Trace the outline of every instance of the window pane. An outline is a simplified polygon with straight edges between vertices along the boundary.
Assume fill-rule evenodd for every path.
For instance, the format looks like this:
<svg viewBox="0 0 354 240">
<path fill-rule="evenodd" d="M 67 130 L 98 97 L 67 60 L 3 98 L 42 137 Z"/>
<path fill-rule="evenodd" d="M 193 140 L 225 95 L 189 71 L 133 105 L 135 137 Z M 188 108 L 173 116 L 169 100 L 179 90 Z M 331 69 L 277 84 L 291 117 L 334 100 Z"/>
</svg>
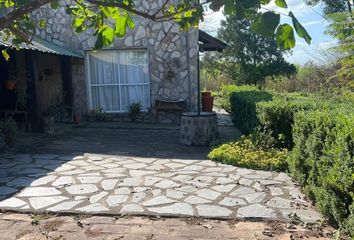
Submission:
<svg viewBox="0 0 354 240">
<path fill-rule="evenodd" d="M 104 111 L 121 111 L 120 106 L 119 87 L 117 86 L 102 86 L 98 87 L 92 87 L 92 102 L 93 108 L 103 108 Z"/>
<path fill-rule="evenodd" d="M 149 98 L 150 94 L 148 91 L 149 89 L 147 85 L 142 85 L 138 86 L 122 86 L 122 106 L 124 111 L 127 111 L 128 108 L 131 104 L 136 103 L 140 103 L 142 106 L 142 110 L 145 110 L 149 108 Z"/>
<path fill-rule="evenodd" d="M 87 66 L 90 74 L 90 78 L 91 84 L 108 84 L 119 83 L 119 74 L 118 53 L 115 51 L 103 51 L 101 52 L 88 53 L 89 62 L 88 60 L 88 66 Z"/>
<path fill-rule="evenodd" d="M 87 54 L 87 61 L 88 83 L 91 84 L 91 101 L 92 107 L 102 108 L 106 111 L 111 112 L 116 112 L 127 111 L 130 104 L 140 102 L 144 110 L 150 107 L 150 101 L 148 55 L 146 50 L 118 50 L 106 51 L 91 52 Z"/>
<path fill-rule="evenodd" d="M 147 55 L 146 51 L 137 50 L 135 51 L 119 51 L 119 59 L 120 73 L 120 77 L 121 83 L 126 84 L 148 83 L 149 79 L 149 73 Z"/>
</svg>

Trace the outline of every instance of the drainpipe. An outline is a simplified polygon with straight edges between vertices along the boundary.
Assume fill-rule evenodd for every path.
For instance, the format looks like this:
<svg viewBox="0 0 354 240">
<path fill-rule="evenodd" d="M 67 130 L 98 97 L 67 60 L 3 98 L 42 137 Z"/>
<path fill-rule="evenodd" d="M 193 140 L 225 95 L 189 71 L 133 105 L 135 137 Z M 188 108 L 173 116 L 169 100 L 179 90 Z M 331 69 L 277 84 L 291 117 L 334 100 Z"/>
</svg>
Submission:
<svg viewBox="0 0 354 240">
<path fill-rule="evenodd" d="M 198 25 L 198 30 L 197 35 L 198 33 L 197 40 L 197 57 L 198 57 L 197 62 L 197 74 L 198 74 L 197 79 L 197 83 L 198 95 L 197 93 L 198 99 L 198 116 L 202 115 L 201 114 L 201 104 L 200 102 L 201 98 L 200 81 L 200 52 L 199 35 L 199 27 Z M 198 5 L 200 4 L 200 0 L 198 0 Z"/>
<path fill-rule="evenodd" d="M 189 31 L 186 32 L 186 38 L 185 36 L 186 42 L 186 54 L 187 60 L 188 76 L 188 87 L 189 103 L 189 109 L 192 109 L 191 92 L 191 80 L 190 73 L 191 75 L 190 67 L 189 50 L 190 52 L 189 37 Z"/>
<path fill-rule="evenodd" d="M 202 115 L 201 114 L 201 102 L 200 104 L 201 97 L 200 80 L 200 54 L 199 50 L 200 45 L 199 44 L 199 39 L 198 42 L 198 51 L 197 58 L 198 56 L 197 63 L 197 75 L 198 73 L 197 80 L 198 98 L 198 116 Z"/>
</svg>

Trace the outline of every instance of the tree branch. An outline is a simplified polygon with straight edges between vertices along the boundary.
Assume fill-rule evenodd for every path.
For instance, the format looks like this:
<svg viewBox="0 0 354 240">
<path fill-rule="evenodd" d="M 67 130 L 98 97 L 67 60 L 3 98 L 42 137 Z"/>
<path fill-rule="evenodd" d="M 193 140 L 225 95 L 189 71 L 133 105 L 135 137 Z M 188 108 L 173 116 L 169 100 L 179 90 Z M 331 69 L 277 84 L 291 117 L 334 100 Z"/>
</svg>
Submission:
<svg viewBox="0 0 354 240">
<path fill-rule="evenodd" d="M 5 14 L 5 16 L 0 18 L 0 30 L 4 29 L 7 25 L 13 23 L 13 21 L 37 9 L 42 6 L 47 4 L 51 2 L 51 0 L 34 0 L 36 1 L 31 1 L 27 3 L 22 5 L 9 13 Z"/>
<path fill-rule="evenodd" d="M 88 2 L 92 4 L 97 5 L 109 7 L 117 7 L 121 9 L 125 10 L 136 15 L 149 19 L 155 21 L 155 18 L 151 15 L 147 13 L 139 11 L 128 6 L 124 4 L 116 2 L 106 2 L 99 0 L 85 0 Z"/>
<path fill-rule="evenodd" d="M 157 16 L 159 12 L 161 12 L 162 9 L 168 4 L 170 0 L 165 0 L 165 2 L 160 9 L 156 11 L 153 15 L 153 16 Z"/>
</svg>

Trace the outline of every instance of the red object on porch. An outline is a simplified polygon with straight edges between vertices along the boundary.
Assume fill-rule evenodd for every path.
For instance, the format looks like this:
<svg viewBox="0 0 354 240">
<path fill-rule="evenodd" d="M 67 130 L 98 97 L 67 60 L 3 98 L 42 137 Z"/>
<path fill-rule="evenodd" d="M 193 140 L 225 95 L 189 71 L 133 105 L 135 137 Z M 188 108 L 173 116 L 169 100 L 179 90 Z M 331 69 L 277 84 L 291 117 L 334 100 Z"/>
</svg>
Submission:
<svg viewBox="0 0 354 240">
<path fill-rule="evenodd" d="M 8 90 L 15 90 L 16 88 L 16 83 L 17 82 L 8 80 L 4 82 L 5 88 Z"/>
<path fill-rule="evenodd" d="M 202 92 L 202 111 L 205 112 L 212 112 L 213 110 L 213 106 L 214 98 L 215 97 L 211 96 L 211 92 Z"/>
<path fill-rule="evenodd" d="M 81 119 L 81 115 L 79 113 L 75 113 L 74 116 L 74 122 L 78 124 L 79 124 Z"/>
</svg>

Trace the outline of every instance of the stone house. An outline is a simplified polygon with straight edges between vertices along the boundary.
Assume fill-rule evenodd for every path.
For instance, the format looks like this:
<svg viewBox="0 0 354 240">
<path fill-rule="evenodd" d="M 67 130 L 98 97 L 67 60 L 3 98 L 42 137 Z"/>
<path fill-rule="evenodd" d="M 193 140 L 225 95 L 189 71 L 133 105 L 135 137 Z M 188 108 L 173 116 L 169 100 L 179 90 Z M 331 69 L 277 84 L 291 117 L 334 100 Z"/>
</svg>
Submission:
<svg viewBox="0 0 354 240">
<path fill-rule="evenodd" d="M 61 0 L 59 9 L 54 10 L 47 5 L 33 12 L 32 16 L 38 19 L 47 18 L 46 28 L 36 30 L 37 37 L 34 42 L 39 42 L 40 47 L 32 46 L 23 46 L 24 51 L 33 51 L 31 61 L 35 61 L 35 75 L 39 75 L 39 88 L 35 85 L 37 102 L 34 112 L 40 113 L 46 111 L 53 102 L 63 101 L 67 104 L 72 105 L 76 113 L 85 116 L 91 109 L 102 108 L 105 112 L 115 116 L 126 113 L 132 103 L 141 103 L 143 112 L 153 113 L 156 100 L 165 100 L 172 101 L 181 100 L 185 101 L 185 111 L 196 111 L 198 102 L 198 68 L 200 34 L 198 29 L 192 29 L 187 32 L 180 31 L 178 24 L 171 21 L 163 22 L 156 22 L 134 15 L 135 29 L 127 31 L 125 38 L 116 38 L 114 42 L 110 47 L 100 50 L 94 51 L 95 39 L 90 31 L 81 33 L 75 33 L 71 26 L 72 18 L 66 14 L 66 6 L 72 0 Z M 164 1 L 142 1 L 141 7 L 143 11 L 153 11 L 161 6 Z M 159 118 L 160 122 L 166 122 L 175 121 L 177 115 L 173 113 L 164 113 Z M 213 38 L 204 33 L 203 37 Z"/>
</svg>

